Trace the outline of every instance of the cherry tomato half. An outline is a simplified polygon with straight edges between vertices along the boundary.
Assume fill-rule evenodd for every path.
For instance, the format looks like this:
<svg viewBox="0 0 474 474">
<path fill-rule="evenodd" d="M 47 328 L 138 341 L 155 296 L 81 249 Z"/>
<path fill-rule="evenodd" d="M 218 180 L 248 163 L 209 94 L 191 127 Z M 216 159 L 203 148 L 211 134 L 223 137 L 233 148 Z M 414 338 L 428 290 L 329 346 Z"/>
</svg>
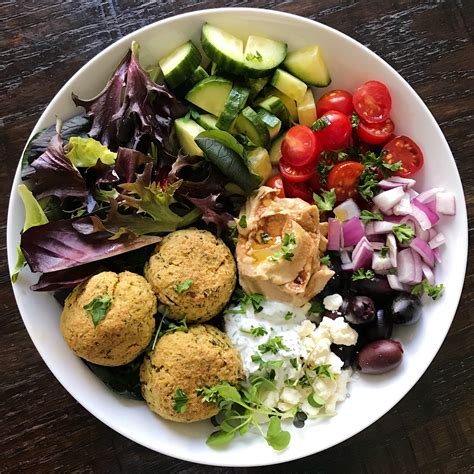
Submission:
<svg viewBox="0 0 474 474">
<path fill-rule="evenodd" d="M 300 167 L 292 166 L 281 157 L 279 164 L 279 168 L 281 173 L 283 177 L 286 181 L 297 182 L 302 182 L 306 181 L 311 178 L 315 171 L 316 167 L 316 163 L 314 162 Z"/>
<path fill-rule="evenodd" d="M 383 145 L 389 141 L 393 137 L 394 125 L 391 119 L 389 118 L 383 122 L 377 123 L 367 123 L 362 120 L 360 120 L 359 124 L 356 129 L 358 137 L 364 142 L 368 144 L 375 145 Z"/>
<path fill-rule="evenodd" d="M 281 145 L 281 151 L 283 159 L 290 165 L 300 167 L 308 164 L 316 160 L 319 156 L 322 150 L 319 140 L 314 134 L 310 128 L 302 125 L 296 125 L 289 129 Z"/>
<path fill-rule="evenodd" d="M 399 161 L 402 161 L 402 166 L 399 170 L 395 172 L 396 175 L 407 178 L 410 177 L 422 168 L 424 163 L 423 153 L 417 144 L 411 139 L 405 136 L 397 136 L 384 146 L 383 150 L 387 152 L 384 157 L 384 161 L 388 163 L 395 163 Z"/>
<path fill-rule="evenodd" d="M 348 146 L 351 140 L 352 128 L 351 122 L 348 116 L 338 111 L 329 111 L 322 115 L 319 120 L 326 118 L 330 124 L 319 130 L 314 132 L 319 139 L 322 146 L 323 150 L 335 150 L 344 148 Z"/>
<path fill-rule="evenodd" d="M 332 110 L 338 111 L 346 115 L 351 115 L 354 110 L 354 107 L 352 101 L 352 95 L 348 91 L 342 90 L 334 90 L 324 94 L 317 102 L 317 116 L 319 117 L 325 113 Z"/>
<path fill-rule="evenodd" d="M 293 182 L 284 180 L 284 184 L 285 192 L 288 197 L 294 198 L 298 198 L 302 199 L 307 202 L 313 203 L 313 193 L 310 187 L 307 182 Z"/>
<path fill-rule="evenodd" d="M 388 88 L 382 83 L 378 81 L 368 81 L 357 89 L 353 96 L 353 104 L 356 112 L 363 121 L 370 123 L 377 123 L 384 122 L 389 116 L 391 109 L 391 97 Z"/>
<path fill-rule="evenodd" d="M 307 182 L 307 183 L 313 192 L 319 193 L 321 189 L 321 175 L 317 172 L 313 174 L 313 175 Z"/>
<path fill-rule="evenodd" d="M 278 192 L 277 197 L 281 198 L 285 198 L 285 194 L 283 182 L 282 177 L 280 174 L 276 174 L 268 179 L 264 185 L 275 189 L 279 191 Z"/>
<path fill-rule="evenodd" d="M 328 189 L 335 188 L 336 198 L 338 202 L 344 201 L 349 198 L 353 198 L 358 195 L 357 188 L 359 177 L 365 168 L 361 163 L 353 161 L 346 161 L 336 164 L 330 172 L 327 179 Z"/>
</svg>

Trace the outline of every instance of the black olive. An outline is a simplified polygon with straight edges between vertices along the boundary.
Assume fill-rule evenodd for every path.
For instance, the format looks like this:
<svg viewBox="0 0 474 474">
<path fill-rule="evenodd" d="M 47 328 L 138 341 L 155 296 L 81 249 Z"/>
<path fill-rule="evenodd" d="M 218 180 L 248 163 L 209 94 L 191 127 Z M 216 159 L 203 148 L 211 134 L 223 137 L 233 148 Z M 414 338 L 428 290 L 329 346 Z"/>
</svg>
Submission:
<svg viewBox="0 0 474 474">
<path fill-rule="evenodd" d="M 375 306 L 373 300 L 366 296 L 351 296 L 344 298 L 343 303 L 340 309 L 346 321 L 354 325 L 366 324 L 372 321 L 375 317 Z"/>
<path fill-rule="evenodd" d="M 394 323 L 407 325 L 416 323 L 420 319 L 422 312 L 422 305 L 419 297 L 408 293 L 400 293 L 392 302 L 389 307 L 389 313 Z"/>
<path fill-rule="evenodd" d="M 373 321 L 361 328 L 367 341 L 369 342 L 382 339 L 390 339 L 392 332 L 393 326 L 393 322 L 390 316 L 383 309 L 379 309 L 376 311 L 376 315 Z"/>
</svg>

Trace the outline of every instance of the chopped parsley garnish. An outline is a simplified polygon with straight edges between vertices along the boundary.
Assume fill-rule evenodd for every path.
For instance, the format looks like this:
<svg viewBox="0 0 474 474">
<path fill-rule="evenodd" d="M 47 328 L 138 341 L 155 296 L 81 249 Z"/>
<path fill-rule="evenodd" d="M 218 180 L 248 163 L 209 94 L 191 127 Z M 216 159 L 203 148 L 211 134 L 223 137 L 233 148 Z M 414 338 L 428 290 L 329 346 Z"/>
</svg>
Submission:
<svg viewBox="0 0 474 474">
<path fill-rule="evenodd" d="M 357 189 L 361 197 L 367 201 L 370 201 L 376 195 L 379 190 L 378 182 L 379 184 L 378 176 L 377 172 L 372 171 L 370 168 L 366 168 L 361 174 L 359 178 L 359 183 Z"/>
<path fill-rule="evenodd" d="M 317 172 L 320 176 L 320 182 L 324 187 L 327 183 L 327 178 L 329 173 L 334 166 L 334 164 L 329 164 L 324 161 L 322 161 L 318 164 L 317 168 Z"/>
<path fill-rule="evenodd" d="M 296 247 L 296 238 L 294 233 L 285 233 L 282 239 L 282 244 L 280 250 L 276 252 L 273 256 L 268 257 L 268 260 L 273 261 L 277 261 L 281 258 L 286 260 L 291 261 L 294 256 L 294 251 Z"/>
<path fill-rule="evenodd" d="M 249 52 L 245 57 L 246 60 L 249 61 L 253 61 L 262 62 L 263 60 L 263 58 L 259 51 L 255 51 L 255 53 L 253 53 Z"/>
<path fill-rule="evenodd" d="M 218 391 L 214 388 L 203 387 L 201 388 L 196 389 L 196 393 L 197 395 L 202 397 L 202 402 L 212 403 L 216 404 L 220 402 L 222 398 L 220 396 Z"/>
<path fill-rule="evenodd" d="M 259 364 L 259 368 L 260 370 L 264 369 L 268 369 L 272 370 L 277 369 L 282 367 L 284 363 L 284 360 L 279 360 L 267 361 L 263 360 L 261 356 L 258 354 L 254 354 L 250 357 L 252 361 Z"/>
<path fill-rule="evenodd" d="M 303 387 L 307 387 L 311 385 L 310 380 L 309 380 L 307 375 L 305 373 L 297 382 L 297 384 Z"/>
<path fill-rule="evenodd" d="M 320 197 L 317 193 L 313 193 L 313 198 L 320 212 L 327 211 L 331 211 L 336 203 L 336 194 L 334 188 L 329 191 L 323 190 Z"/>
<path fill-rule="evenodd" d="M 244 333 L 249 334 L 255 337 L 259 337 L 267 334 L 267 330 L 262 326 L 256 327 L 250 326 L 252 327 L 248 330 L 243 328 L 240 328 L 240 331 Z"/>
<path fill-rule="evenodd" d="M 287 321 L 293 318 L 294 317 L 294 313 L 290 311 L 289 311 L 285 314 L 284 319 Z"/>
<path fill-rule="evenodd" d="M 353 273 L 350 280 L 354 281 L 367 279 L 371 279 L 375 277 L 375 273 L 371 270 L 370 269 L 366 270 L 364 268 L 360 268 L 360 269 Z"/>
<path fill-rule="evenodd" d="M 185 412 L 187 408 L 188 398 L 184 391 L 179 388 L 175 390 L 175 393 L 173 399 L 173 409 L 178 413 L 183 413 Z"/>
<path fill-rule="evenodd" d="M 163 334 L 166 334 L 175 332 L 179 331 L 183 332 L 187 332 L 189 329 L 187 325 L 186 318 L 185 318 L 180 321 L 176 323 L 172 322 L 168 322 L 167 328 L 164 330 Z"/>
<path fill-rule="evenodd" d="M 331 260 L 329 255 L 325 255 L 325 256 L 320 258 L 320 263 L 323 265 L 327 265 L 327 266 L 331 264 Z"/>
<path fill-rule="evenodd" d="M 258 345 L 258 349 L 261 353 L 265 353 L 269 352 L 273 354 L 277 354 L 278 353 L 280 349 L 289 351 L 288 347 L 284 345 L 283 341 L 281 336 L 275 336 L 275 337 L 269 340 L 265 343 Z"/>
<path fill-rule="evenodd" d="M 395 236 L 397 239 L 401 244 L 407 243 L 412 240 L 415 235 L 415 232 L 413 228 L 406 224 L 401 224 L 393 227 L 392 231 Z"/>
<path fill-rule="evenodd" d="M 83 306 L 83 309 L 89 313 L 92 319 L 94 326 L 95 327 L 105 318 L 112 304 L 112 298 L 108 294 L 103 296 L 97 297 L 95 298 L 87 304 Z"/>
<path fill-rule="evenodd" d="M 297 358 L 291 358 L 290 361 L 291 366 L 295 369 L 299 368 L 298 367 L 298 362 Z"/>
<path fill-rule="evenodd" d="M 245 214 L 241 216 L 239 220 L 239 226 L 244 229 L 245 228 L 247 228 L 247 223 L 246 216 Z"/>
<path fill-rule="evenodd" d="M 351 116 L 351 120 L 352 128 L 357 128 L 357 127 L 359 124 L 360 120 L 358 114 L 355 112 L 353 112 Z"/>
<path fill-rule="evenodd" d="M 313 130 L 318 131 L 319 131 L 330 125 L 331 123 L 328 117 L 324 116 L 322 116 L 313 123 L 310 128 Z"/>
<path fill-rule="evenodd" d="M 315 314 L 319 314 L 324 311 L 324 307 L 322 301 L 318 299 L 315 299 L 311 301 L 311 304 L 309 312 Z"/>
<path fill-rule="evenodd" d="M 367 223 L 372 220 L 377 221 L 383 221 L 384 218 L 382 213 L 378 212 L 372 212 L 367 210 L 363 210 L 361 213 L 360 218 L 363 223 Z"/>
<path fill-rule="evenodd" d="M 434 285 L 430 285 L 427 280 L 423 280 L 421 283 L 414 286 L 410 292 L 414 295 L 420 295 L 424 293 L 428 296 L 435 300 L 439 299 L 442 295 L 444 291 L 444 285 L 442 284 Z"/>
<path fill-rule="evenodd" d="M 191 119 L 195 120 L 200 118 L 200 114 L 197 110 L 193 109 L 190 109 L 186 114 L 184 117 L 184 121 L 187 122 Z"/>
<path fill-rule="evenodd" d="M 331 366 L 330 364 L 323 364 L 314 369 L 315 374 L 320 377 L 324 377 L 328 378 L 335 381 L 335 377 L 333 373 L 329 370 Z"/>
<path fill-rule="evenodd" d="M 186 279 L 188 280 L 185 280 L 181 283 L 177 283 L 175 286 L 175 291 L 179 294 L 181 294 L 185 292 L 189 289 L 193 282 L 194 281 L 190 279 Z"/>
<path fill-rule="evenodd" d="M 380 257 L 382 258 L 386 258 L 388 254 L 389 250 L 390 249 L 386 246 L 383 246 L 380 251 Z"/>
<path fill-rule="evenodd" d="M 256 313 L 260 312 L 263 308 L 262 304 L 264 303 L 265 297 L 261 294 L 256 293 L 250 294 L 246 293 L 240 288 L 235 291 L 233 299 L 240 303 L 241 308 L 246 309 L 250 304 Z"/>
</svg>

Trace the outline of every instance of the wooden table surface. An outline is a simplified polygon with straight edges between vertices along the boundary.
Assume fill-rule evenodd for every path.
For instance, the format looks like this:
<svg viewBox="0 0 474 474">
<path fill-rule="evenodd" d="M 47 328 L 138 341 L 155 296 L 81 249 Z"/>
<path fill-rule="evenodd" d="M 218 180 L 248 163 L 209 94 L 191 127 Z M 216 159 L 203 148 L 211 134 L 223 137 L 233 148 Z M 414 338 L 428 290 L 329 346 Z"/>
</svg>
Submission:
<svg viewBox="0 0 474 474">
<path fill-rule="evenodd" d="M 0 472 L 51 472 L 169 472 L 224 473 L 232 470 L 190 464 L 152 452 L 119 435 L 94 418 L 67 393 L 51 374 L 36 351 L 22 323 L 10 288 L 5 251 L 7 204 L 12 178 L 23 146 L 33 126 L 48 103 L 71 75 L 96 54 L 122 36 L 154 21 L 192 10 L 224 6 L 246 6 L 282 10 L 318 20 L 351 36 L 375 51 L 406 78 L 429 107 L 440 125 L 450 145 L 462 177 L 471 221 L 474 209 L 474 58 L 473 35 L 474 0 L 392 1 L 319 0 L 315 1 L 155 1 L 87 0 L 68 2 L 42 0 L 0 1 L 0 95 L 1 99 L 0 182 L 3 204 L 0 208 L 0 302 L 1 306 L 0 359 L 2 371 L 0 381 Z M 324 452 L 296 462 L 257 470 L 261 472 L 419 472 L 440 473 L 473 472 L 473 336 L 474 274 L 470 265 L 458 312 L 444 345 L 428 370 L 410 393 L 393 409 L 372 426 L 353 438 Z"/>
</svg>

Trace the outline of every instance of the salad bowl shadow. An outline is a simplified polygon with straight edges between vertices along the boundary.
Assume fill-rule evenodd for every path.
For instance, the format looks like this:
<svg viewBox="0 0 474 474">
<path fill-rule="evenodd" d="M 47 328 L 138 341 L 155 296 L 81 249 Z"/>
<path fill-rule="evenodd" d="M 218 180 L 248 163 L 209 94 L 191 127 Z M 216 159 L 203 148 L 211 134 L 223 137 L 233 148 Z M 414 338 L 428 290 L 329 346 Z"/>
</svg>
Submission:
<svg viewBox="0 0 474 474">
<path fill-rule="evenodd" d="M 241 37 L 251 34 L 258 34 L 287 42 L 291 50 L 315 42 L 321 46 L 332 78 L 331 89 L 340 88 L 352 90 L 369 79 L 379 79 L 389 87 L 393 100 L 392 116 L 400 134 L 410 135 L 422 148 L 425 156 L 425 167 L 417 178 L 420 189 L 438 186 L 448 189 L 456 195 L 458 212 L 454 218 L 442 222 L 438 227 L 447 237 L 447 244 L 443 250 L 442 261 L 437 268 L 437 280 L 444 283 L 446 288 L 443 298 L 436 302 L 425 302 L 423 317 L 418 325 L 395 332 L 394 337 L 402 341 L 405 351 L 403 364 L 390 374 L 375 376 L 357 375 L 350 386 L 350 398 L 338 406 L 337 416 L 320 421 L 309 422 L 303 431 L 290 427 L 292 438 L 289 448 L 281 452 L 273 451 L 262 438 L 248 436 L 240 438 L 226 449 L 212 449 L 204 442 L 213 429 L 209 422 L 181 425 L 162 420 L 147 409 L 144 403 L 126 400 L 110 391 L 66 345 L 59 330 L 60 306 L 50 293 L 33 292 L 28 289 L 38 278 L 25 269 L 13 287 L 19 310 L 29 334 L 42 358 L 64 388 L 93 415 L 113 429 L 132 440 L 157 452 L 192 462 L 222 466 L 254 466 L 281 463 L 317 453 L 348 439 L 372 424 L 399 402 L 421 377 L 437 353 L 450 327 L 461 295 L 467 258 L 467 221 L 463 190 L 455 163 L 447 143 L 438 125 L 423 101 L 397 72 L 375 54 L 346 35 L 319 23 L 293 15 L 259 9 L 225 8 L 187 13 L 151 24 L 121 39 L 100 53 L 77 72 L 55 96 L 39 120 L 31 135 L 52 124 L 57 116 L 66 119 L 78 113 L 71 99 L 72 92 L 82 97 L 92 97 L 100 91 L 134 39 L 141 44 L 141 63 L 150 64 L 180 44 L 192 38 L 198 44 L 202 23 L 209 22 Z M 8 257 L 11 270 L 15 266 L 16 248 L 24 217 L 22 203 L 14 189 L 20 182 L 20 165 L 14 179 L 9 208 L 7 233 Z"/>
</svg>

